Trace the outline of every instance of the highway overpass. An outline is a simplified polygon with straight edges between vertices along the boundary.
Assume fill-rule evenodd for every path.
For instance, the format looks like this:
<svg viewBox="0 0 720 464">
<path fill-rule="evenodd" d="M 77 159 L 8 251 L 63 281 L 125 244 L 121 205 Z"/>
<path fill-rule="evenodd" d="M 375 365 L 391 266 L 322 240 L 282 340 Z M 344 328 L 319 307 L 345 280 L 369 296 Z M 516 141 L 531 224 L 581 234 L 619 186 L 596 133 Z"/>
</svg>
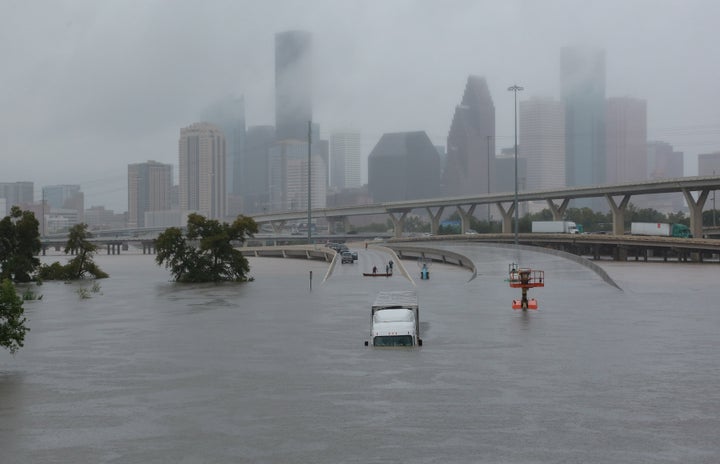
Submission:
<svg viewBox="0 0 720 464">
<path fill-rule="evenodd" d="M 562 220 L 570 201 L 574 199 L 602 197 L 606 199 L 613 216 L 613 235 L 624 235 L 624 218 L 632 195 L 649 195 L 678 192 L 683 193 L 690 212 L 690 228 L 694 236 L 702 237 L 702 212 L 710 192 L 720 189 L 720 175 L 677 178 L 611 185 L 584 187 L 578 187 L 518 193 L 518 201 L 546 201 L 556 220 Z M 350 218 L 354 216 L 386 214 L 393 221 L 395 237 L 401 237 L 404 230 L 404 222 L 407 214 L 416 209 L 426 210 L 431 219 L 431 233 L 435 234 L 439 228 L 440 219 L 446 208 L 455 208 L 461 217 L 461 228 L 462 234 L 468 230 L 471 217 L 478 205 L 495 205 L 502 214 L 502 233 L 512 234 L 512 219 L 515 211 L 514 192 L 507 192 L 470 196 L 415 200 L 383 203 L 379 204 L 320 209 L 311 210 L 312 219 L 324 218 L 331 223 L 343 222 L 347 224 Z M 278 234 L 287 222 L 307 221 L 307 210 L 261 214 L 251 216 L 260 224 L 269 223 Z"/>
</svg>

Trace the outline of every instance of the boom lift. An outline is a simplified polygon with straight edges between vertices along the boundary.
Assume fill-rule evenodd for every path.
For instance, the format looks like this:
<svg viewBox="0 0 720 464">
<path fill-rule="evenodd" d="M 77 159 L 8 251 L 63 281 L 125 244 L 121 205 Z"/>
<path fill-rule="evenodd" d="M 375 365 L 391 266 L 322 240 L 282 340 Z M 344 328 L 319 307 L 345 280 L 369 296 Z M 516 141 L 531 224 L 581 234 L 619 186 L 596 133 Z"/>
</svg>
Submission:
<svg viewBox="0 0 720 464">
<path fill-rule="evenodd" d="M 521 310 L 525 311 L 538 309 L 538 302 L 535 298 L 528 299 L 527 294 L 528 289 L 536 287 L 544 287 L 545 280 L 544 277 L 544 271 L 540 270 L 533 270 L 529 268 L 521 268 L 515 263 L 509 264 L 509 285 L 513 288 L 520 288 L 522 292 L 520 300 L 514 299 L 512 302 L 512 308 L 516 310 Z"/>
</svg>

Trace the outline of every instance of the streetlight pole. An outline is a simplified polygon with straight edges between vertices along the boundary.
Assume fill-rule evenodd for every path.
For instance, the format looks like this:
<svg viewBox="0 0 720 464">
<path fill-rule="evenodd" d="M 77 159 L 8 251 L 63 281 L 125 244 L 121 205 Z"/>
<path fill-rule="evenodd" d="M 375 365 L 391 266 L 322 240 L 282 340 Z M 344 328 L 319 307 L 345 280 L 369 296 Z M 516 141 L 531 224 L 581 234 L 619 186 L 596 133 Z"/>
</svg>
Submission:
<svg viewBox="0 0 720 464">
<path fill-rule="evenodd" d="M 311 244 L 311 181 L 311 156 L 312 134 L 312 122 L 308 120 L 308 191 L 307 204 L 307 236 L 308 244 Z"/>
<path fill-rule="evenodd" d="M 491 136 L 489 134 L 487 137 L 487 192 L 489 196 L 490 194 L 490 155 L 491 157 L 490 148 L 490 140 Z M 488 232 L 492 234 L 492 229 L 490 221 L 490 202 L 487 205 L 487 212 Z"/>
<path fill-rule="evenodd" d="M 515 216 L 514 237 L 514 241 L 515 245 L 518 245 L 519 219 L 518 188 L 518 152 L 517 129 L 517 92 L 525 89 L 516 84 L 508 88 L 508 91 L 514 91 L 514 124 L 515 128 L 514 133 L 514 181 L 515 185 L 514 198 L 514 212 Z"/>
</svg>

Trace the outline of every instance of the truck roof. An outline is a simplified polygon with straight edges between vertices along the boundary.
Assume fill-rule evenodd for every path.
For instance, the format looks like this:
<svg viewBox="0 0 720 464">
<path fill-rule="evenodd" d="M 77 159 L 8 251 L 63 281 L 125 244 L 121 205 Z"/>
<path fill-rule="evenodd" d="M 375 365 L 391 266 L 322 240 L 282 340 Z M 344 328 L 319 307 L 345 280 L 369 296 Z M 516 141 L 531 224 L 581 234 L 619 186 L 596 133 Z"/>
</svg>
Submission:
<svg viewBox="0 0 720 464">
<path fill-rule="evenodd" d="M 415 322 L 415 315 L 411 309 L 401 308 L 398 309 L 388 309 L 376 312 L 373 317 L 373 321 L 376 323 L 397 322 Z"/>
<path fill-rule="evenodd" d="M 382 291 L 378 293 L 373 304 L 373 308 L 392 307 L 418 307 L 418 302 L 417 293 L 413 290 L 406 290 L 402 291 Z"/>
</svg>

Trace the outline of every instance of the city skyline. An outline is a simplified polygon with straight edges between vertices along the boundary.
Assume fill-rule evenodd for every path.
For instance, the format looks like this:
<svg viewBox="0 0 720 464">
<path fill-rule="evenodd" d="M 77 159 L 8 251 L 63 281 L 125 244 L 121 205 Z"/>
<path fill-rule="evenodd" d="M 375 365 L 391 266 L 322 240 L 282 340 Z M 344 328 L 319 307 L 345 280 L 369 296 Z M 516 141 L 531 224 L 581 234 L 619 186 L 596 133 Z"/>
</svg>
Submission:
<svg viewBox="0 0 720 464">
<path fill-rule="evenodd" d="M 177 130 L 197 121 L 202 109 L 226 95 L 244 95 L 248 127 L 274 123 L 273 44 L 277 31 L 303 29 L 313 34 L 315 76 L 313 118 L 323 126 L 323 139 L 336 127 L 352 127 L 363 134 L 363 171 L 367 170 L 366 156 L 384 132 L 424 130 L 435 145 L 444 145 L 460 89 L 469 74 L 486 76 L 497 114 L 497 151 L 512 144 L 512 97 L 504 90 L 515 82 L 525 88 L 518 101 L 537 96 L 560 97 L 560 48 L 583 43 L 606 52 L 606 97 L 628 96 L 648 101 L 648 139 L 666 141 L 685 154 L 687 175 L 697 174 L 697 155 L 720 149 L 718 90 L 711 84 L 719 74 L 716 61 L 689 54 L 714 31 L 711 19 L 720 13 L 720 6 L 710 1 L 670 2 L 608 2 L 601 4 L 556 1 L 542 6 L 520 1 L 484 4 L 457 0 L 450 5 L 415 2 L 394 2 L 388 5 L 321 1 L 310 6 L 291 1 L 271 1 L 265 6 L 215 2 L 215 8 L 201 9 L 186 3 L 172 7 L 172 15 L 164 4 L 110 5 L 79 1 L 70 5 L 48 4 L 41 8 L 14 3 L 0 21 L 7 36 L 23 40 L 24 52 L 19 56 L 7 41 L 0 51 L 10 64 L 2 93 L 2 158 L 12 166 L 4 170 L 0 182 L 32 181 L 38 198 L 42 185 L 81 184 L 87 206 L 100 205 L 123 212 L 127 199 L 126 165 L 152 159 L 176 165 Z M 226 29 L 217 18 L 229 15 L 250 18 L 243 28 Z M 507 34 L 507 24 L 524 25 L 517 35 Z M 53 165 L 52 171 L 37 168 Z"/>
</svg>

